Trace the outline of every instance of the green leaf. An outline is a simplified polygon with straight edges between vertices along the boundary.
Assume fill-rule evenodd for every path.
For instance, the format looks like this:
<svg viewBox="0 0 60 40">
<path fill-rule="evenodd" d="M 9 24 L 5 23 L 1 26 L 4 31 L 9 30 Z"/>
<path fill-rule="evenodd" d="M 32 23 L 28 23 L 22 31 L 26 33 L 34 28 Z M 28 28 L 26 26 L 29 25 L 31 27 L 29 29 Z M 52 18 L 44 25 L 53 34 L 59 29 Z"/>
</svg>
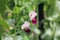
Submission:
<svg viewBox="0 0 60 40">
<path fill-rule="evenodd" d="M 29 40 L 29 39 L 27 35 L 24 35 L 24 40 Z"/>
<path fill-rule="evenodd" d="M 9 32 L 9 26 L 2 17 L 0 14 L 0 34 L 3 34 L 5 32 Z"/>
<path fill-rule="evenodd" d="M 20 8 L 16 6 L 15 8 L 14 6 L 13 12 L 18 14 L 20 12 Z"/>
<path fill-rule="evenodd" d="M 23 21 L 24 23 L 24 18 L 22 16 L 17 23 L 17 27 L 18 25 L 22 25 Z"/>
<path fill-rule="evenodd" d="M 4 11 L 6 7 L 5 7 L 9 0 L 0 0 L 0 12 L 3 13 L 3 11 Z"/>
</svg>

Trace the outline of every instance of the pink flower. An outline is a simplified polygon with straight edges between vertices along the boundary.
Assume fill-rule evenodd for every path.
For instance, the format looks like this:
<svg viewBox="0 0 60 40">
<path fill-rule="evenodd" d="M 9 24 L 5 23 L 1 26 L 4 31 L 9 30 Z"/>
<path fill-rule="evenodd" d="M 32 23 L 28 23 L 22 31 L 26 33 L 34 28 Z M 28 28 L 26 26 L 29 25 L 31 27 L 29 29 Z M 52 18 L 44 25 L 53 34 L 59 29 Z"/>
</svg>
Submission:
<svg viewBox="0 0 60 40">
<path fill-rule="evenodd" d="M 37 15 L 38 14 L 34 11 L 31 11 L 29 14 L 30 19 L 34 25 L 35 24 L 37 23 L 37 19 L 35 18 Z"/>
<path fill-rule="evenodd" d="M 38 14 L 34 11 L 31 11 L 29 14 L 30 20 L 34 19 L 37 15 Z"/>
<path fill-rule="evenodd" d="M 30 24 L 29 22 L 25 21 L 23 25 L 22 24 L 21 29 L 29 28 Z"/>
<path fill-rule="evenodd" d="M 26 21 L 25 21 L 23 25 L 20 27 L 26 32 L 30 32 L 31 31 L 29 27 L 30 25 L 30 23 Z"/>
</svg>

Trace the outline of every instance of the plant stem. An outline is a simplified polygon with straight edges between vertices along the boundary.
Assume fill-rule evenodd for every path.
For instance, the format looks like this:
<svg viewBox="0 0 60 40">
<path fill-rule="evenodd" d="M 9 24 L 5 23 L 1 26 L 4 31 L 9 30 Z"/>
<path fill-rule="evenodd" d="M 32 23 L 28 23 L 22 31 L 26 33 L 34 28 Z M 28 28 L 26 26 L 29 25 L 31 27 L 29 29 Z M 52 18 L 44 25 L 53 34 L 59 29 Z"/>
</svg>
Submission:
<svg viewBox="0 0 60 40">
<path fill-rule="evenodd" d="M 52 30 L 53 31 L 52 36 L 52 40 L 54 40 L 56 28 L 56 25 L 54 21 L 54 25 L 55 25 Z"/>
<path fill-rule="evenodd" d="M 2 40 L 2 35 L 0 35 L 0 40 Z"/>
<path fill-rule="evenodd" d="M 14 40 L 16 40 L 16 26 L 15 29 Z"/>
</svg>

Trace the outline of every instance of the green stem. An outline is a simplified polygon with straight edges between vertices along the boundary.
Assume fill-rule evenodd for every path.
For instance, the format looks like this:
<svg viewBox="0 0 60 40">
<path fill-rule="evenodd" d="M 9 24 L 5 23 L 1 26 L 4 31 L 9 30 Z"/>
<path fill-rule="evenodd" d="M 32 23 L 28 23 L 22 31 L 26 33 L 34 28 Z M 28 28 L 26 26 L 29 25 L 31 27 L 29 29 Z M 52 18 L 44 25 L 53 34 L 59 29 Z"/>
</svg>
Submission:
<svg viewBox="0 0 60 40">
<path fill-rule="evenodd" d="M 17 28 L 16 23 L 16 17 L 15 20 L 15 28 L 14 26 L 15 31 L 14 29 L 15 33 L 14 36 L 14 40 L 16 40 L 16 26 Z M 16 16 L 15 14 L 14 18 Z"/>
<path fill-rule="evenodd" d="M 16 26 L 15 29 L 14 40 L 16 40 Z"/>
<path fill-rule="evenodd" d="M 2 40 L 2 35 L 0 35 L 0 40 Z"/>
<path fill-rule="evenodd" d="M 56 27 L 57 26 L 53 27 L 52 32 L 53 30 L 52 36 L 52 40 L 54 40 L 56 28 Z M 55 25 L 56 25 L 56 24 L 55 23 Z"/>
<path fill-rule="evenodd" d="M 39 40 L 38 37 L 38 35 L 34 33 L 34 40 Z"/>
</svg>

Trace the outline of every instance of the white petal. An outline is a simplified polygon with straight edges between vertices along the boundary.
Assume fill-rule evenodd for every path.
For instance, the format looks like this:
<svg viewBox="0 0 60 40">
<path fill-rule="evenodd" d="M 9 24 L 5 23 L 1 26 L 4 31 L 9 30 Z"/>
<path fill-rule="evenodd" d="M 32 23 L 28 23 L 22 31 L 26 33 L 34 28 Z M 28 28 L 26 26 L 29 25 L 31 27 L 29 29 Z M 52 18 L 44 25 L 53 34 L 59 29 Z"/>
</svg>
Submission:
<svg viewBox="0 0 60 40">
<path fill-rule="evenodd" d="M 38 14 L 34 11 L 31 11 L 29 14 L 29 17 L 34 17 Z"/>
<path fill-rule="evenodd" d="M 30 26 L 30 23 L 26 21 L 25 21 L 23 25 L 22 24 L 21 29 L 23 29 Z"/>
<path fill-rule="evenodd" d="M 21 29 L 24 29 L 24 23 L 21 27 Z"/>
<path fill-rule="evenodd" d="M 25 20 L 25 25 L 29 27 L 30 25 L 30 23 L 26 21 Z"/>
</svg>

